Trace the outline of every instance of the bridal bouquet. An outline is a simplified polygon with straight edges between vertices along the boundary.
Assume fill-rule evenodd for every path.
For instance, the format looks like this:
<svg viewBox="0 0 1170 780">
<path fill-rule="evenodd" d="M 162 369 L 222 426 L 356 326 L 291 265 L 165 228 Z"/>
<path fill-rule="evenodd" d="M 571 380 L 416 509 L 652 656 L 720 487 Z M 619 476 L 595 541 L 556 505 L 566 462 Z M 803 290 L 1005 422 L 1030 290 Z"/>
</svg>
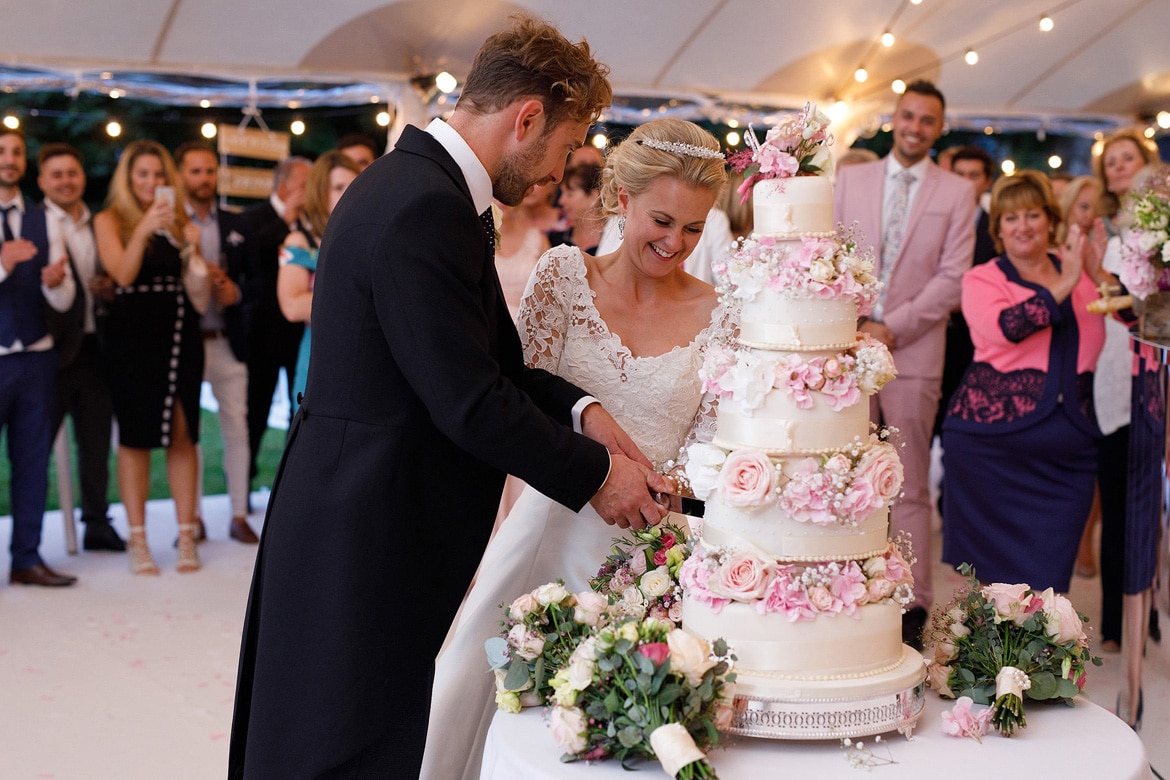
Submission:
<svg viewBox="0 0 1170 780">
<path fill-rule="evenodd" d="M 553 677 L 554 703 L 550 718 L 554 738 L 565 751 L 562 761 L 617 758 L 625 768 L 634 759 L 657 759 L 670 777 L 682 779 L 716 778 L 714 770 L 706 760 L 703 749 L 718 743 L 718 729 L 729 727 L 733 713 L 730 705 L 734 675 L 730 668 L 734 659 L 721 639 L 712 646 L 667 622 L 652 618 L 641 620 L 625 618 L 596 631 L 576 648 L 566 665 Z"/>
<path fill-rule="evenodd" d="M 756 181 L 804 175 L 832 175 L 832 159 L 827 147 L 833 143 L 833 137 L 828 131 L 829 117 L 811 103 L 806 103 L 802 112 L 790 115 L 769 130 L 762 145 L 756 138 L 752 128 L 744 135 L 749 147 L 729 156 L 728 161 L 733 171 L 744 174 L 744 181 L 738 189 L 745 203 Z"/>
<path fill-rule="evenodd" d="M 1121 251 L 1122 264 L 1119 275 L 1120 280 L 1134 297 L 1142 299 L 1163 289 L 1170 289 L 1170 273 L 1166 270 L 1170 262 L 1170 178 L 1170 166 L 1161 166 L 1151 172 L 1144 182 L 1131 192 L 1127 201 L 1127 209 L 1130 213 L 1131 227 L 1122 244 Z"/>
<path fill-rule="evenodd" d="M 664 523 L 637 531 L 631 531 L 628 536 L 614 539 L 611 553 L 590 583 L 593 590 L 613 600 L 610 613 L 638 618 L 651 617 L 670 621 L 677 625 L 681 620 L 681 589 L 678 583 L 679 570 L 690 553 L 685 532 L 678 525 Z"/>
<path fill-rule="evenodd" d="M 485 650 L 496 678 L 496 703 L 499 708 L 516 714 L 524 706 L 536 706 L 549 703 L 552 695 L 551 678 L 554 672 L 564 666 L 577 645 L 598 626 L 606 624 L 610 620 L 608 599 L 591 591 L 572 595 L 560 581 L 543 585 L 519 597 L 504 608 L 503 635 L 485 641 Z"/>
<path fill-rule="evenodd" d="M 946 698 L 969 697 L 977 704 L 991 705 L 991 723 L 1003 736 L 1011 736 L 1016 729 L 1026 727 L 1023 699 L 1072 701 L 1085 685 L 1087 663 L 1101 665 L 1101 659 L 1090 654 L 1084 624 L 1089 619 L 1077 611 L 1066 597 L 1055 594 L 1051 588 L 1039 593 L 1025 585 L 996 583 L 980 586 L 971 568 L 965 564 L 958 569 L 970 578 L 947 606 L 935 610 L 923 640 L 927 646 L 928 684 Z"/>
</svg>

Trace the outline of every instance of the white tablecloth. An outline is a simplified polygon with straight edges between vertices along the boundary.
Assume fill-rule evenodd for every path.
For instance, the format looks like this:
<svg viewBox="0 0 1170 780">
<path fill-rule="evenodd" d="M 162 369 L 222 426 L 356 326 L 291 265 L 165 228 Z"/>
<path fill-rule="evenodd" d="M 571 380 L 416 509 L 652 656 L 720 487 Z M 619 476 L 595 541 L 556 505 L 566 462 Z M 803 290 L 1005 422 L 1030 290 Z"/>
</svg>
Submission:
<svg viewBox="0 0 1170 780">
<path fill-rule="evenodd" d="M 998 778 L 1035 778 L 1042 780 L 1148 780 L 1152 777 L 1142 742 L 1135 733 L 1110 712 L 1080 696 L 1073 708 L 1027 702 L 1027 727 L 1009 739 L 992 732 L 980 744 L 971 739 L 950 737 L 942 732 L 940 715 L 952 705 L 928 691 L 925 711 L 910 742 L 896 732 L 882 736 L 896 765 L 873 768 L 874 778 L 948 780 L 994 780 Z M 616 762 L 564 764 L 538 707 L 513 715 L 497 712 L 487 737 L 481 780 L 631 780 Z M 866 775 L 848 763 L 838 742 L 791 742 L 725 737 L 727 747 L 713 751 L 709 757 L 721 780 L 762 780 L 782 777 L 827 780 L 838 778 L 858 780 Z M 656 762 L 640 765 L 647 778 L 666 778 Z M 883 758 L 886 750 L 869 738 L 862 740 Z"/>
</svg>

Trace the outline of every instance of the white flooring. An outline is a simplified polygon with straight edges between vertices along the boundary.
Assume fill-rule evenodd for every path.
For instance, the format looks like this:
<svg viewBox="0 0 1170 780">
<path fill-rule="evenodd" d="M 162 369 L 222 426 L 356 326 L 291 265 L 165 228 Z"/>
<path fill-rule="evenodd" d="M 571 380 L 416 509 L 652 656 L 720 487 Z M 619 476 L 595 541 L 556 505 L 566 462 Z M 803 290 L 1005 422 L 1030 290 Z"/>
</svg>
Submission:
<svg viewBox="0 0 1170 780">
<path fill-rule="evenodd" d="M 8 585 L 6 576 L 0 583 L 0 778 L 7 780 L 64 780 L 164 778 L 200 780 L 225 776 L 240 634 L 256 548 L 226 538 L 230 511 L 225 496 L 205 498 L 204 515 L 211 539 L 199 546 L 204 569 L 184 576 L 174 572 L 175 521 L 170 501 L 151 502 L 148 511 L 148 537 L 163 574 L 157 578 L 131 576 L 125 555 L 98 552 L 66 556 L 60 512 L 46 514 L 42 553 L 51 567 L 77 575 L 81 581 L 71 589 L 49 589 Z M 1161 645 L 1150 643 L 1145 660 L 1145 713 L 1142 734 L 1153 768 L 1170 778 L 1170 621 L 1164 591 L 1158 598 L 1166 638 Z M 1123 671 L 1121 655 L 1104 655 L 1104 667 L 1091 669 L 1086 694 L 1102 707 L 1113 708 Z M 1070 596 L 1095 621 L 1099 611 L 1099 580 L 1076 578 Z M 943 598 L 962 578 L 938 563 L 935 588 Z M 252 525 L 258 531 L 267 494 L 254 494 Z M 11 518 L 0 518 L 0 541 L 9 539 Z M 120 532 L 127 531 L 121 506 L 111 510 Z"/>
</svg>

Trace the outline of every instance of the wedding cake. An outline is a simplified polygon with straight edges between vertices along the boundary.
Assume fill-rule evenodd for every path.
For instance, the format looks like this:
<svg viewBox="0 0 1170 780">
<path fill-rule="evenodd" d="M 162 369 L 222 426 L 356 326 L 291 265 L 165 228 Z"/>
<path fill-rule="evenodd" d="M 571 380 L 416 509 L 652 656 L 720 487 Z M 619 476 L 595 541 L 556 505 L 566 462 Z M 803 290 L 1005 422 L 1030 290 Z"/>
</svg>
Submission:
<svg viewBox="0 0 1170 780">
<path fill-rule="evenodd" d="M 851 738 L 898 729 L 908 733 L 922 712 L 925 671 L 921 655 L 901 643 L 901 613 L 911 597 L 912 579 L 904 543 L 887 539 L 889 506 L 901 490 L 902 468 L 888 431 L 870 430 L 868 398 L 896 373 L 886 346 L 857 331 L 858 314 L 869 312 L 880 284 L 851 234 L 833 231 L 826 116 L 808 106 L 804 112 L 773 128 L 764 144 L 753 147 L 744 185 L 753 188 L 755 233 L 739 241 L 715 271 L 724 278 L 723 293 L 740 299 L 741 319 L 738 334 L 723 344 L 710 344 L 701 375 L 706 389 L 718 394 L 717 430 L 713 443 L 690 446 L 686 473 L 696 496 L 707 501 L 702 536 L 681 572 L 683 629 L 705 639 L 725 638 L 737 656 L 734 734 L 791 739 Z"/>
</svg>

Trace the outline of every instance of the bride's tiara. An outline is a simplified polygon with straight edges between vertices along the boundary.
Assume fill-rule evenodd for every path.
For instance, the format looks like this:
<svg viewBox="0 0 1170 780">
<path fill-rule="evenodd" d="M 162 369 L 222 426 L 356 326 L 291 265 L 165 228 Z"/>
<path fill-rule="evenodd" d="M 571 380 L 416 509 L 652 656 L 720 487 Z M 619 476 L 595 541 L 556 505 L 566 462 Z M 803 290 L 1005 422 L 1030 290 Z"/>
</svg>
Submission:
<svg viewBox="0 0 1170 780">
<path fill-rule="evenodd" d="M 661 141 L 653 139 L 645 138 L 636 140 L 638 144 L 662 151 L 703 159 L 724 159 L 724 155 L 719 151 L 692 144 L 672 141 Z"/>
</svg>

